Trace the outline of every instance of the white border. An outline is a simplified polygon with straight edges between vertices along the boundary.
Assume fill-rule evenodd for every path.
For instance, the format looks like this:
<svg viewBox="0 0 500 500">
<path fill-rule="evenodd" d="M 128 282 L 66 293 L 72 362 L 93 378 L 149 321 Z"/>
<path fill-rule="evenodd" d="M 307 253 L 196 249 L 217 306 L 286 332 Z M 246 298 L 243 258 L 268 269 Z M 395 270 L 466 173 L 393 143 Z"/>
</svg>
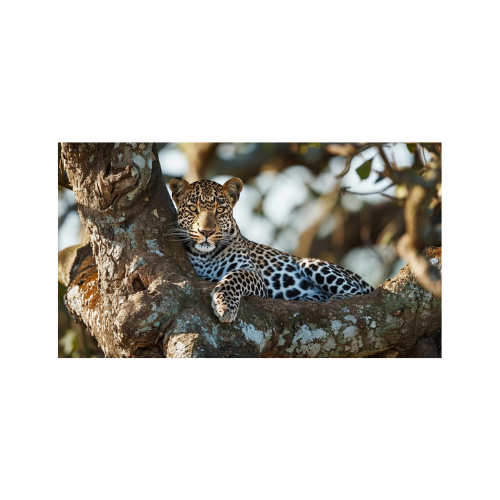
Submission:
<svg viewBox="0 0 500 500">
<path fill-rule="evenodd" d="M 499 495 L 492 452 L 498 450 L 497 365 L 498 343 L 495 294 L 498 273 L 497 210 L 498 170 L 496 164 L 498 100 L 494 46 L 499 46 L 494 14 L 481 4 L 465 8 L 427 1 L 407 7 L 395 2 L 305 3 L 192 1 L 173 4 L 112 2 L 9 4 L 10 22 L 2 36 L 7 52 L 3 82 L 4 120 L 11 134 L 5 142 L 4 241 L 4 345 L 3 482 L 4 498 L 164 498 L 385 498 L 492 498 Z M 55 162 L 56 142 L 81 140 L 224 141 L 443 141 L 445 179 L 443 360 L 216 360 L 192 361 L 56 360 L 55 269 Z"/>
</svg>

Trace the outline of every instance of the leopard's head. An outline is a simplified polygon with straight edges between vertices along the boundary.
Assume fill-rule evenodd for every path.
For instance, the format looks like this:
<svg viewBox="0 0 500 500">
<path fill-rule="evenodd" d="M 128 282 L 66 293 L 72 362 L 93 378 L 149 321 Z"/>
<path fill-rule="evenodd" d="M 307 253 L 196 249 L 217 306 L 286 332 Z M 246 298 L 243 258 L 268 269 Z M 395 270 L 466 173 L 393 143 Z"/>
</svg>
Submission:
<svg viewBox="0 0 500 500">
<path fill-rule="evenodd" d="M 239 230 L 233 217 L 233 210 L 243 186 L 243 182 L 237 178 L 232 178 L 222 185 L 210 180 L 203 180 L 191 183 L 183 179 L 172 179 L 169 185 L 178 210 L 178 226 L 177 233 L 184 242 L 193 247 L 199 252 L 204 253 L 212 252 L 219 244 L 227 244 L 238 234 Z"/>
</svg>

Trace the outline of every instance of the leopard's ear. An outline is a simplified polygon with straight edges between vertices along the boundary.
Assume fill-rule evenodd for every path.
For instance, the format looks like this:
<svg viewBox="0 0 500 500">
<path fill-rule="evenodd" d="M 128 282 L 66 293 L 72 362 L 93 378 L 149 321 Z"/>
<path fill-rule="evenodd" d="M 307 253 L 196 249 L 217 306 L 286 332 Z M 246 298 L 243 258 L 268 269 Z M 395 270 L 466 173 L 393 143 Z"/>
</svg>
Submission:
<svg viewBox="0 0 500 500">
<path fill-rule="evenodd" d="M 225 182 L 222 188 L 225 195 L 229 202 L 232 208 L 234 207 L 239 198 L 239 195 L 242 190 L 243 186 L 243 182 L 238 178 L 232 178 Z"/>
<path fill-rule="evenodd" d="M 170 182 L 169 186 L 172 192 L 172 196 L 174 201 L 178 207 L 189 191 L 191 186 L 189 182 L 184 179 L 173 178 Z"/>
</svg>

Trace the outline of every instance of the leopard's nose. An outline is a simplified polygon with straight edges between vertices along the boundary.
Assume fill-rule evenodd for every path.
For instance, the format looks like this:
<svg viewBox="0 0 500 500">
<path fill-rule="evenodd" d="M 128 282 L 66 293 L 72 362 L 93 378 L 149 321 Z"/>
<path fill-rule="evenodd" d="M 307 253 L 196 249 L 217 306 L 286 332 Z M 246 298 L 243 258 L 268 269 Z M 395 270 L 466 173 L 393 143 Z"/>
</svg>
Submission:
<svg viewBox="0 0 500 500">
<path fill-rule="evenodd" d="M 211 235 L 214 234 L 215 230 L 203 230 L 199 229 L 198 231 L 206 238 L 207 238 Z"/>
</svg>

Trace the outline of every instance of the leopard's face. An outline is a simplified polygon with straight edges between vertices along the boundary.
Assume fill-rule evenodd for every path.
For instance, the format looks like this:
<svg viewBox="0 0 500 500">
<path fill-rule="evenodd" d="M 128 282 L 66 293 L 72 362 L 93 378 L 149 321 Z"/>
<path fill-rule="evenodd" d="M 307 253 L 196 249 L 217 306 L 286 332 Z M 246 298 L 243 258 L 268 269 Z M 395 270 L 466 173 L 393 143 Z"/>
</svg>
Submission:
<svg viewBox="0 0 500 500">
<path fill-rule="evenodd" d="M 238 230 L 232 211 L 241 191 L 242 183 L 240 179 L 232 179 L 226 182 L 223 186 L 215 182 L 208 180 L 197 181 L 191 184 L 184 180 L 172 179 L 170 185 L 175 203 L 178 209 L 178 228 L 177 233 L 185 243 L 202 253 L 209 253 L 213 251 L 221 244 L 227 244 L 237 234 Z"/>
</svg>

